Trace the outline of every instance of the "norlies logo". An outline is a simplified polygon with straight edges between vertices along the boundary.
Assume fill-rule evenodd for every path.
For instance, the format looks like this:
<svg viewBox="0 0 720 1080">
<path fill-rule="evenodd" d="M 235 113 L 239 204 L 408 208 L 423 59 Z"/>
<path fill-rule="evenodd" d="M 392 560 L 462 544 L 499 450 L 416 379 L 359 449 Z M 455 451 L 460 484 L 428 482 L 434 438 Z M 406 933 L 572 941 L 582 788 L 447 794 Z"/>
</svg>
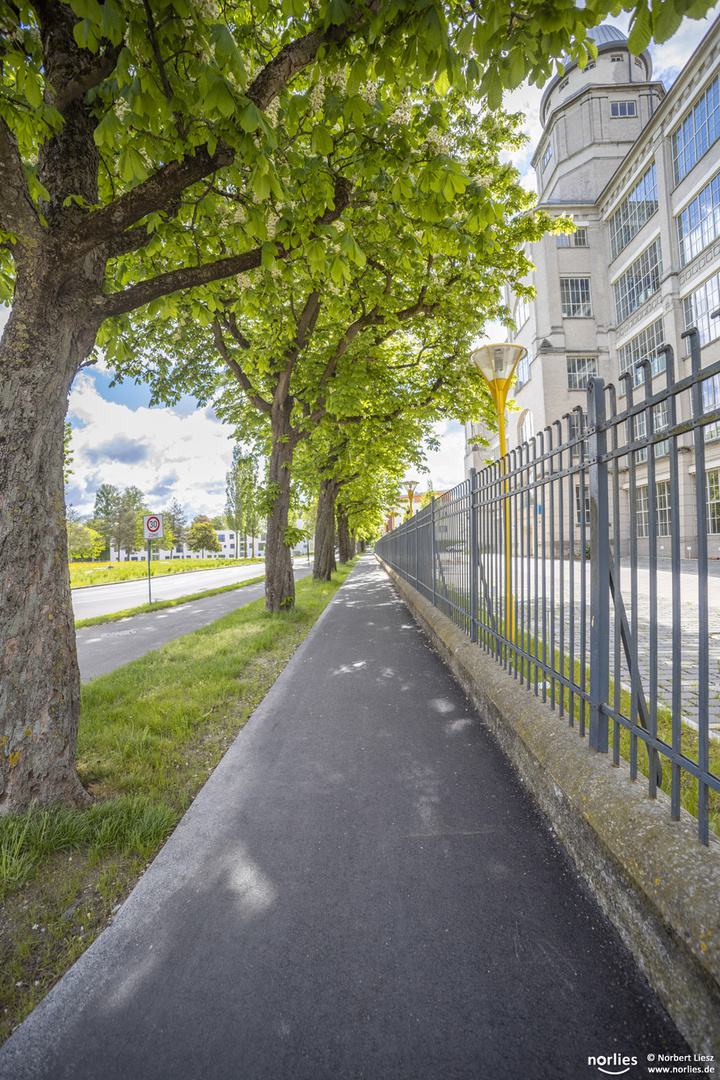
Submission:
<svg viewBox="0 0 720 1080">
<path fill-rule="evenodd" d="M 638 1064 L 638 1060 L 636 1056 L 631 1056 L 615 1053 L 609 1056 L 601 1055 L 588 1057 L 588 1064 L 596 1067 L 601 1073 L 611 1076 L 621 1076 L 629 1073 L 631 1067 Z"/>
</svg>

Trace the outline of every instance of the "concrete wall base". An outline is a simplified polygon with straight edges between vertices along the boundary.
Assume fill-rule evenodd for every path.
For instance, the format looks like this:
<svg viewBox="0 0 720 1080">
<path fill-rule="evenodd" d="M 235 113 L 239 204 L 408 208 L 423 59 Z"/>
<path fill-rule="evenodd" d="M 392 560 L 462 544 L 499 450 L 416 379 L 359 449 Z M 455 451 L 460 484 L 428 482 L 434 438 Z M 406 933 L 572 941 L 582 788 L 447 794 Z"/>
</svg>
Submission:
<svg viewBox="0 0 720 1080">
<path fill-rule="evenodd" d="M 419 624 L 478 709 L 543 812 L 693 1051 L 720 1060 L 720 843 L 714 836 L 706 849 L 697 838 L 697 822 L 684 811 L 679 822 L 671 821 L 669 798 L 663 793 L 651 801 L 643 778 L 633 783 L 626 763 L 614 768 L 611 756 L 593 752 L 575 729 L 505 670 L 379 558 Z"/>
</svg>

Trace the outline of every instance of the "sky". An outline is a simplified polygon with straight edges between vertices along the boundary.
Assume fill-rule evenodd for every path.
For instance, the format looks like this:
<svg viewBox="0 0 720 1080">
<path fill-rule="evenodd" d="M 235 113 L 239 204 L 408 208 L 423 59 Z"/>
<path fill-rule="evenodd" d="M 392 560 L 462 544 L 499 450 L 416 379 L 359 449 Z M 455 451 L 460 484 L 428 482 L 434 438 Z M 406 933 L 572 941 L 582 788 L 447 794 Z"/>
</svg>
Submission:
<svg viewBox="0 0 720 1080">
<path fill-rule="evenodd" d="M 233 445 L 231 429 L 220 422 L 210 408 L 196 408 L 194 401 L 185 397 L 176 407 L 150 406 L 149 387 L 127 381 L 112 387 L 112 373 L 101 363 L 78 373 L 69 400 L 68 418 L 72 425 L 73 474 L 66 490 L 66 501 L 84 515 L 92 513 L 96 490 L 104 482 L 123 488 L 134 484 L 145 493 L 149 510 L 159 512 L 176 497 L 190 517 L 203 513 L 212 516 L 223 512 L 225 501 L 225 475 L 231 461 Z M 431 481 L 436 491 L 449 489 L 464 480 L 464 434 L 461 424 L 450 420 L 437 426 L 441 449 L 427 453 L 428 473 L 418 473 L 420 491 Z M 720 4 L 702 21 L 686 20 L 668 43 L 650 46 L 654 74 L 668 89 L 719 12 Z M 538 111 L 542 90 L 524 85 L 505 97 L 504 105 L 508 111 L 525 113 L 524 129 L 530 138 L 525 148 L 510 159 L 519 171 L 524 185 L 535 191 L 535 176 L 529 161 L 541 134 Z M 504 340 L 505 329 L 489 324 L 484 337 L 477 342 Z M 627 14 L 609 21 L 626 33 L 628 29 Z M 0 330 L 8 313 L 0 308 Z"/>
</svg>

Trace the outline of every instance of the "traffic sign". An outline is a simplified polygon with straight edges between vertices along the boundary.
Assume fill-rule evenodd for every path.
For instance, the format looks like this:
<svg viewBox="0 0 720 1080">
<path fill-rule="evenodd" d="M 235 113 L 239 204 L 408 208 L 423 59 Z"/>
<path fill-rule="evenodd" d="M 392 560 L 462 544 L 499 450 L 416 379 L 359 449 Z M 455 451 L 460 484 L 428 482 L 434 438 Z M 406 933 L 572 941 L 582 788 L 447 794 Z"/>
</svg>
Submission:
<svg viewBox="0 0 720 1080">
<path fill-rule="evenodd" d="M 164 538 L 164 533 L 163 514 L 143 515 L 143 538 L 147 539 Z"/>
</svg>

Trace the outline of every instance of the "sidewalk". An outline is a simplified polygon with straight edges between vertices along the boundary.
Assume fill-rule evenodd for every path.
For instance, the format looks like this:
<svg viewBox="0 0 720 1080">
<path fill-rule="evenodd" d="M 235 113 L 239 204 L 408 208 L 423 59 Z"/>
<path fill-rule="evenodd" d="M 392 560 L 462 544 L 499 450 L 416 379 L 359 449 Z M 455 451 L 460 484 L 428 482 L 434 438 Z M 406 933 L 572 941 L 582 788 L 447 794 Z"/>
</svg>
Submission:
<svg viewBox="0 0 720 1080">
<path fill-rule="evenodd" d="M 246 726 L 113 923 L 0 1051 L 0 1079 L 5 1080 L 457 1080 L 570 1080 L 603 1076 L 587 1057 L 629 1055 L 639 1060 L 625 1075 L 645 1076 L 646 1055 L 689 1052 L 483 726 L 415 625 L 382 570 L 366 555 Z"/>
</svg>

